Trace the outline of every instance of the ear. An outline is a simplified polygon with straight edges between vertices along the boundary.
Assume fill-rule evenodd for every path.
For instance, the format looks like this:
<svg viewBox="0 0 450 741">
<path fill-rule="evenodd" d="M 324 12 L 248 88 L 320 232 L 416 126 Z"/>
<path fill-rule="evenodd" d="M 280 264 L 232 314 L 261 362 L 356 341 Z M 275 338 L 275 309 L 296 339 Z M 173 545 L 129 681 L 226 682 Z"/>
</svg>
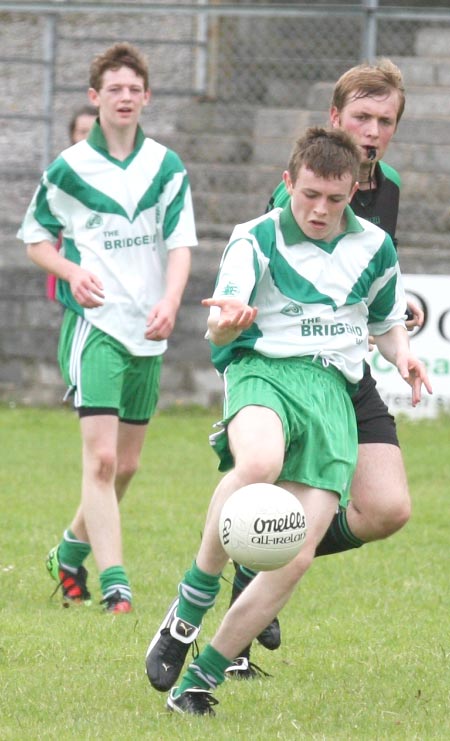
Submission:
<svg viewBox="0 0 450 741">
<path fill-rule="evenodd" d="M 148 105 L 148 104 L 150 101 L 152 96 L 151 95 L 151 90 L 149 89 L 145 91 L 144 96 L 144 106 Z"/>
<path fill-rule="evenodd" d="M 88 91 L 88 97 L 91 104 L 97 107 L 99 106 L 99 96 L 97 91 L 93 88 L 89 88 Z"/>
<path fill-rule="evenodd" d="M 287 170 L 283 172 L 283 179 L 286 189 L 290 196 L 291 195 L 292 195 L 293 186 L 289 172 Z"/>
<path fill-rule="evenodd" d="M 332 106 L 330 110 L 330 121 L 332 128 L 339 128 L 340 126 L 340 114 L 336 106 Z"/>
<path fill-rule="evenodd" d="M 357 180 L 351 190 L 348 201 L 350 203 L 356 191 L 357 191 L 359 186 L 359 182 Z"/>
</svg>

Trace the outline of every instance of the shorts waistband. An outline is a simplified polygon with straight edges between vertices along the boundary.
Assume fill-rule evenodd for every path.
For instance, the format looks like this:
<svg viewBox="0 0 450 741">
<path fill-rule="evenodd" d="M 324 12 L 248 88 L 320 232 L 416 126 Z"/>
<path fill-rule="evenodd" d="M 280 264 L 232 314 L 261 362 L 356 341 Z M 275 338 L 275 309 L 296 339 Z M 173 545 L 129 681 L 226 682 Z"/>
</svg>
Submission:
<svg viewBox="0 0 450 741">
<path fill-rule="evenodd" d="M 312 355 L 281 357 L 275 357 L 267 356 L 253 350 L 245 350 L 239 354 L 239 358 L 250 357 L 258 357 L 272 364 L 282 363 L 284 365 L 308 367 L 318 370 L 331 375 L 350 391 L 354 391 L 354 386 L 346 378 L 341 371 L 326 358 L 318 354 L 314 356 Z"/>
<path fill-rule="evenodd" d="M 347 386 L 347 380 L 340 370 L 326 358 L 319 355 L 313 356 L 307 355 L 305 356 L 294 357 L 283 359 L 290 363 L 302 365 L 304 367 L 311 367 L 315 369 L 331 375 L 339 381 L 342 385 Z"/>
</svg>

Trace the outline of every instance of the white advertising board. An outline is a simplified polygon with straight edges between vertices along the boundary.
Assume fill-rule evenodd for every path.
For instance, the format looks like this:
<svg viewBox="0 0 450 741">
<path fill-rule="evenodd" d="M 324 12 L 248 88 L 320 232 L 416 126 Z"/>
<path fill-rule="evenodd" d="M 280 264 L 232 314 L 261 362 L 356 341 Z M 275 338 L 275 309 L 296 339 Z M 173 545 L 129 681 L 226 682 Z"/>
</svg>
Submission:
<svg viewBox="0 0 450 741">
<path fill-rule="evenodd" d="M 423 328 L 415 329 L 410 335 L 412 352 L 425 363 L 434 394 L 430 395 L 424 389 L 421 403 L 413 409 L 411 402 L 411 389 L 401 378 L 396 369 L 384 359 L 376 349 L 370 353 L 369 360 L 378 389 L 383 399 L 388 406 L 392 414 L 405 413 L 413 419 L 424 417 L 434 417 L 442 411 L 450 413 L 450 276 L 404 274 L 403 278 L 407 295 L 422 307 L 425 317 Z"/>
</svg>

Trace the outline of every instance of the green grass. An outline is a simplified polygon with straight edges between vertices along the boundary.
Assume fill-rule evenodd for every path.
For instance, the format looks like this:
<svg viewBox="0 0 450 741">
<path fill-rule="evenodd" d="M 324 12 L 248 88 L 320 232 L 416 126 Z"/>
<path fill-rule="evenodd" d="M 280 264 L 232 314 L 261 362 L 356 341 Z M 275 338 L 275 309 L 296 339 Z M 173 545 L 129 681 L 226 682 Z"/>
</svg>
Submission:
<svg viewBox="0 0 450 741">
<path fill-rule="evenodd" d="M 1 602 L 0 623 L 0 739 L 92 739 L 97 738 L 171 740 L 236 739 L 325 739 L 329 741 L 399 739 L 406 741 L 450 738 L 449 703 L 449 636 L 450 632 L 448 503 L 450 472 L 448 445 L 450 419 L 399 423 L 414 507 L 412 521 L 394 537 L 346 554 L 317 560 L 281 616 L 283 639 L 281 650 L 271 653 L 256 645 L 252 658 L 274 676 L 248 683 L 229 680 L 216 694 L 220 702 L 215 719 L 173 716 L 164 710 L 165 696 L 151 689 L 143 672 L 146 647 L 173 596 L 180 578 L 196 553 L 209 496 L 218 479 L 215 455 L 209 450 L 207 437 L 216 415 L 196 409 L 158 414 L 151 425 L 139 472 L 122 507 L 126 563 L 134 591 L 135 609 L 130 615 L 105 616 L 97 605 L 100 598 L 96 570 L 91 556 L 87 563 L 95 603 L 89 608 L 63 610 L 43 565 L 47 550 L 57 542 L 77 503 L 79 484 L 79 433 L 76 415 L 65 410 L 9 409 L 0 407 L 2 521 L 0 555 Z M 201 646 L 211 636 L 229 600 L 229 585 L 224 583 L 216 608 L 207 617 L 200 637 Z"/>
</svg>

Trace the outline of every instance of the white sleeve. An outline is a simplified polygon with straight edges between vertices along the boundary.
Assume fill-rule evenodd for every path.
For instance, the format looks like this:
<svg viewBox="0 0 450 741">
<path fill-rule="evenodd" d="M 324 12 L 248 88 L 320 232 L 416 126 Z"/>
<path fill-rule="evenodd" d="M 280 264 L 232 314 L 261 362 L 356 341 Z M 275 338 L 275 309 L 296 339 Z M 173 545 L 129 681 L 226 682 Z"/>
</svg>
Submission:
<svg viewBox="0 0 450 741">
<path fill-rule="evenodd" d="M 248 304 L 252 292 L 255 286 L 256 279 L 255 266 L 255 251 L 251 242 L 249 239 L 241 238 L 229 244 L 224 253 L 219 270 L 216 288 L 214 291 L 214 297 L 224 297 L 226 296 L 236 298 L 247 304 Z"/>
</svg>

